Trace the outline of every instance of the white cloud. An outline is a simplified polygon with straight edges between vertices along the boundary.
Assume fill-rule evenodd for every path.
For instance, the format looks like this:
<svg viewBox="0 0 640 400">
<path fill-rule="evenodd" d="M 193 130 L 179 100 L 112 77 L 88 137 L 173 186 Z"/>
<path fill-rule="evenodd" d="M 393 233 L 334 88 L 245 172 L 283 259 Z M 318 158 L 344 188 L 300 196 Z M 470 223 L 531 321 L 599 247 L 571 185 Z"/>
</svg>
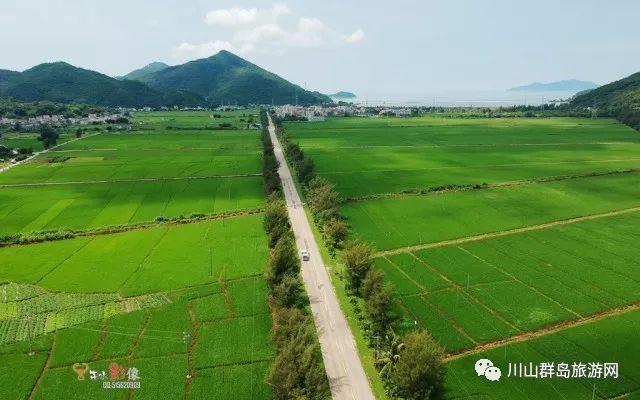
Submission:
<svg viewBox="0 0 640 400">
<path fill-rule="evenodd" d="M 276 18 L 282 15 L 285 15 L 290 14 L 290 10 L 286 4 L 280 3 L 276 3 L 272 8 L 271 13 L 274 18 Z"/>
<path fill-rule="evenodd" d="M 356 43 L 362 41 L 364 38 L 364 33 L 362 29 L 358 29 L 355 31 L 350 35 L 345 38 L 346 43 Z"/>
<path fill-rule="evenodd" d="M 229 9 L 221 9 L 209 11 L 206 15 L 205 22 L 210 25 L 235 26 L 244 25 L 253 23 L 257 20 L 258 12 L 257 8 L 246 9 L 237 7 L 233 7 Z"/>
<path fill-rule="evenodd" d="M 205 20 L 207 24 L 225 27 L 231 30 L 229 38 L 225 40 L 216 40 L 199 44 L 183 43 L 172 50 L 175 58 L 200 57 L 209 56 L 223 49 L 242 54 L 253 52 L 269 52 L 282 53 L 289 48 L 309 48 L 334 47 L 361 42 L 364 38 L 364 33 L 362 29 L 358 29 L 350 34 L 343 34 L 329 27 L 321 20 L 315 17 L 301 17 L 286 24 L 285 18 L 281 23 L 280 18 L 289 15 L 291 11 L 286 4 L 277 3 L 268 9 L 246 8 L 235 7 L 208 11 Z"/>
<path fill-rule="evenodd" d="M 250 52 L 254 49 L 249 45 L 244 45 L 239 47 L 227 41 L 216 40 L 216 41 L 195 44 L 184 42 L 173 49 L 172 54 L 173 57 L 179 59 L 189 59 L 209 57 L 217 53 L 221 50 L 227 50 L 239 54 L 245 54 Z"/>
</svg>

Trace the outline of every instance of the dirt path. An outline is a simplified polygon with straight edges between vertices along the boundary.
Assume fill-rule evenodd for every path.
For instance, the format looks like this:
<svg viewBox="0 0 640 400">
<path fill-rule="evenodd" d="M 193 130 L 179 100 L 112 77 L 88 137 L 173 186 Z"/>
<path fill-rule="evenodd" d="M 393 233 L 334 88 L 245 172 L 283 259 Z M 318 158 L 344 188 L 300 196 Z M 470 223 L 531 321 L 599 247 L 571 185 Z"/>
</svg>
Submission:
<svg viewBox="0 0 640 400">
<path fill-rule="evenodd" d="M 375 257 L 386 256 L 403 253 L 416 251 L 424 249 L 442 247 L 452 245 L 484 240 L 492 238 L 505 236 L 532 231 L 541 230 L 558 226 L 571 224 L 579 222 L 609 217 L 631 213 L 640 211 L 640 206 L 603 213 L 571 218 L 557 221 L 507 230 L 494 232 L 448 240 L 423 244 L 415 245 L 378 252 Z"/>
<path fill-rule="evenodd" d="M 322 259 L 321 254 L 290 172 L 279 141 L 275 133 L 275 128 L 269 116 L 269 131 L 275 154 L 280 166 L 278 171 L 282 184 L 292 228 L 299 252 L 304 249 L 309 251 L 310 259 L 302 262 L 302 276 L 308 294 L 321 348 L 325 368 L 329 381 L 333 400 L 371 400 L 375 399 L 360 359 L 350 328 L 342 311 L 330 277 Z"/>
<path fill-rule="evenodd" d="M 51 346 L 47 355 L 47 358 L 39 375 L 38 376 L 30 394 L 27 400 L 32 400 L 37 392 L 39 388 L 42 378 L 45 373 L 49 368 L 49 366 L 53 352 L 55 348 L 57 340 L 57 331 L 54 331 Z"/>
<path fill-rule="evenodd" d="M 445 361 L 450 361 L 474 354 L 511 344 L 527 341 L 540 337 L 589 323 L 594 322 L 640 309 L 640 301 L 632 304 L 601 312 L 581 319 L 564 321 L 560 323 L 543 328 L 534 332 L 525 332 L 505 339 L 489 342 L 465 351 L 456 353 L 452 353 L 446 357 Z"/>
</svg>

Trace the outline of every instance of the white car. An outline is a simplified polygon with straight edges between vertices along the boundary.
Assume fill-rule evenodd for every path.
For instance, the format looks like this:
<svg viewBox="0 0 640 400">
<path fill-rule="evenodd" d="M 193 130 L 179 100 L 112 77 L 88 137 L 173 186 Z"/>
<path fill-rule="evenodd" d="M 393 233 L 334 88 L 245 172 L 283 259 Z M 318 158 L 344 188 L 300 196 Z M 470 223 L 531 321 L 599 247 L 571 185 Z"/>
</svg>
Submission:
<svg viewBox="0 0 640 400">
<path fill-rule="evenodd" d="M 309 252 L 307 250 L 303 250 L 302 249 L 301 254 L 302 261 L 308 261 L 310 258 Z"/>
</svg>

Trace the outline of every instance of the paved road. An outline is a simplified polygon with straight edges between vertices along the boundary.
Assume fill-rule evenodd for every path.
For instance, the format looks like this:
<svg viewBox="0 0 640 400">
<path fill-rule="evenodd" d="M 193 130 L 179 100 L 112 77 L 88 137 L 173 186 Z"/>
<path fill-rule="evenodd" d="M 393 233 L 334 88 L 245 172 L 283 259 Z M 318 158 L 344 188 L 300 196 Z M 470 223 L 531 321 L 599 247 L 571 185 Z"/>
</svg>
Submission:
<svg viewBox="0 0 640 400">
<path fill-rule="evenodd" d="M 269 116 L 269 132 L 274 148 L 275 155 L 280 165 L 278 172 L 281 179 L 288 210 L 298 249 L 307 249 L 310 254 L 310 260 L 302 263 L 302 275 L 305 286 L 310 299 L 312 311 L 318 333 L 326 371 L 328 375 L 333 399 L 338 400 L 348 399 L 353 400 L 364 400 L 375 399 L 366 376 L 357 352 L 355 342 L 345 318 L 342 312 L 329 275 L 323 263 L 318 246 L 314 238 L 310 225 L 303 208 L 280 144 L 275 134 L 275 128 Z"/>
</svg>

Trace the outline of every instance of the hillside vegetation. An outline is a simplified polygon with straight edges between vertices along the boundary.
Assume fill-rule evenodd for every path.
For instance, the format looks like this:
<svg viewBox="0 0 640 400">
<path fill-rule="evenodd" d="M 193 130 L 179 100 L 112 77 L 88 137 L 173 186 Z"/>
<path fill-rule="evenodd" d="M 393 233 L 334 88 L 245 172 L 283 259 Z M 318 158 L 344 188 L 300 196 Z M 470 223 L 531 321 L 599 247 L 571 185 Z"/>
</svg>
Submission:
<svg viewBox="0 0 640 400">
<path fill-rule="evenodd" d="M 184 106 L 205 106 L 225 104 L 283 104 L 290 103 L 313 104 L 331 102 L 330 98 L 320 93 L 308 91 L 227 51 L 222 51 L 214 56 L 171 67 L 161 63 L 154 63 L 118 79 L 93 71 L 76 67 L 64 62 L 47 63 L 36 66 L 23 72 L 0 70 L 0 98 L 29 102 L 38 101 L 49 101 L 63 103 L 80 103 L 92 105 L 133 107 Z"/>
<path fill-rule="evenodd" d="M 149 75 L 167 68 L 170 66 L 166 64 L 161 62 L 153 62 L 139 69 L 133 71 L 117 79 L 136 80 L 141 80 L 148 75 Z"/>
<path fill-rule="evenodd" d="M 572 100 L 571 105 L 578 107 L 590 107 L 595 105 L 598 109 L 605 110 L 612 110 L 626 108 L 640 108 L 640 71 L 627 77 L 600 87 L 585 93 L 579 94 Z"/>
<path fill-rule="evenodd" d="M 161 92 L 150 88 L 146 85 L 136 81 L 121 81 L 97 72 L 76 67 L 64 62 L 42 64 L 20 73 L 7 73 L 0 75 L 0 96 L 21 101 L 50 101 L 62 103 L 79 103 L 96 105 L 133 107 L 138 106 L 156 106 L 173 104 L 178 105 L 189 105 L 201 103 L 202 99 L 195 95 L 189 93 Z"/>
<path fill-rule="evenodd" d="M 314 104 L 331 101 L 328 97 L 319 93 L 307 91 L 296 85 L 227 51 L 223 50 L 211 57 L 197 60 L 164 69 L 152 74 L 145 75 L 140 80 L 155 89 L 161 91 L 183 90 L 195 93 L 205 98 L 211 104 L 247 103 L 262 104 L 280 104 L 293 103 L 297 100 L 299 104 Z"/>
</svg>

